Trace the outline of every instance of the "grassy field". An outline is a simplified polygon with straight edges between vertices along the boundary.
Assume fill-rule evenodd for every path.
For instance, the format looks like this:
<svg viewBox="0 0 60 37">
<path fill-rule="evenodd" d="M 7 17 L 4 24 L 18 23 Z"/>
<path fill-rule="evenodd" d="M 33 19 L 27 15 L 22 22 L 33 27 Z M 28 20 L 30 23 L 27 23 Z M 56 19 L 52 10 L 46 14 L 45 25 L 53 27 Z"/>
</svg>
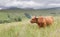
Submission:
<svg viewBox="0 0 60 37">
<path fill-rule="evenodd" d="M 21 17 L 22 21 L 18 22 L 4 23 L 0 24 L 0 37 L 60 37 L 60 16 L 59 18 L 60 14 L 59 16 L 59 11 L 53 10 L 55 11 L 51 10 L 53 11 L 49 10 L 34 10 L 36 11 L 32 10 L 31 11 L 29 10 L 4 10 L 0 11 L 0 20 L 3 20 L 10 19 L 6 16 L 10 15 L 10 17 L 17 18 L 17 17 Z M 27 13 L 31 15 L 31 16 L 36 15 L 37 16 L 44 15 L 42 16 L 47 16 L 51 15 L 54 16 L 54 22 L 51 26 L 44 28 L 40 28 L 36 25 L 38 24 L 31 24 L 29 21 L 31 20 L 27 18 L 24 14 L 25 13 Z"/>
</svg>

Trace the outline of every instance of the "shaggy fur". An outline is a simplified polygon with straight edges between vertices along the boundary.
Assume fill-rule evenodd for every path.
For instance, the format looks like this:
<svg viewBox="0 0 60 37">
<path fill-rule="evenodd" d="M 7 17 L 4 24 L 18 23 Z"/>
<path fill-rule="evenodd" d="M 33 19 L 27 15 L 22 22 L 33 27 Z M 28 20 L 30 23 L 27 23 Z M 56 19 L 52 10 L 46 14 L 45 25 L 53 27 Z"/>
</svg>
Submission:
<svg viewBox="0 0 60 37">
<path fill-rule="evenodd" d="M 35 15 L 31 20 L 30 22 L 33 23 L 37 23 L 39 27 L 46 27 L 47 25 L 51 25 L 54 21 L 53 17 L 51 16 L 49 16 L 45 17 L 41 16 L 37 18 L 36 17 Z"/>
</svg>

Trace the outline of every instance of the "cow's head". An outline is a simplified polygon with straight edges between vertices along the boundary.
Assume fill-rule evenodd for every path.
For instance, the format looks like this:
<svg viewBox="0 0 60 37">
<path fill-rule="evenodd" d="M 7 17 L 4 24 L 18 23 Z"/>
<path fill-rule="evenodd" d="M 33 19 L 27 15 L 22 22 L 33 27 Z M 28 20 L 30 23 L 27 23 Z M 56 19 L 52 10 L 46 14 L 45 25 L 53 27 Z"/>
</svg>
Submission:
<svg viewBox="0 0 60 37">
<path fill-rule="evenodd" d="M 30 22 L 32 23 L 36 23 L 37 21 L 37 20 L 36 16 L 33 16 Z"/>
</svg>

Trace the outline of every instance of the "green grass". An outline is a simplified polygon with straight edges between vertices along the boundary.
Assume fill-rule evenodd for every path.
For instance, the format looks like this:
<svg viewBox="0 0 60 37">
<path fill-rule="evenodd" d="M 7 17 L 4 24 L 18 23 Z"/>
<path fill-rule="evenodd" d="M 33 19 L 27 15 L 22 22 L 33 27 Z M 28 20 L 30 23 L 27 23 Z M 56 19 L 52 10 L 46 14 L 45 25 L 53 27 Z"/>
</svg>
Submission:
<svg viewBox="0 0 60 37">
<path fill-rule="evenodd" d="M 22 18 L 22 21 L 18 22 L 4 23 L 0 24 L 0 37 L 60 37 L 60 16 L 59 18 L 60 14 L 59 13 L 60 11 L 56 10 L 4 10 L 0 11 L 0 20 L 9 20 L 8 16 L 9 14 L 11 18 L 15 18 L 20 17 Z M 40 28 L 36 25 L 38 24 L 31 24 L 29 21 L 31 20 L 27 18 L 24 14 L 25 13 L 27 13 L 31 15 L 31 16 L 35 15 L 38 16 L 42 15 L 45 16 L 53 16 L 54 18 L 54 22 L 51 26 L 44 28 Z M 52 13 L 57 13 L 55 14 L 50 14 Z M 12 20 L 11 19 L 11 21 L 12 21 Z"/>
<path fill-rule="evenodd" d="M 24 20 L 27 18 L 25 17 L 24 13 L 27 13 L 31 15 L 32 16 L 36 15 L 37 16 L 42 16 L 40 15 L 47 16 L 51 15 L 54 16 L 60 16 L 60 12 L 59 14 L 60 10 L 1 10 L 0 13 L 0 20 L 4 20 L 9 19 L 8 16 L 8 14 L 11 18 L 15 18 L 20 17 Z M 52 15 L 52 13 L 53 13 L 53 14 Z"/>
<path fill-rule="evenodd" d="M 30 20 L 26 20 L 21 22 L 14 22 L 10 23 L 0 24 L 0 37 L 60 37 L 59 33 L 60 35 L 60 21 L 59 17 L 55 17 L 55 21 L 51 26 L 44 28 L 40 28 L 36 25 L 38 24 L 32 24 L 28 21 Z"/>
</svg>

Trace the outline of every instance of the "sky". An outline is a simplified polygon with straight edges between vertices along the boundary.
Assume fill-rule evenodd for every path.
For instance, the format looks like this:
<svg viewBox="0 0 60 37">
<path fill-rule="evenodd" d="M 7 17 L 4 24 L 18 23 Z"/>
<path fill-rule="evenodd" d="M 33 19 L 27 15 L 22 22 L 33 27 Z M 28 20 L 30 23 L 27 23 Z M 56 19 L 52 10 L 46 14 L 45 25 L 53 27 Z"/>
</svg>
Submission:
<svg viewBox="0 0 60 37">
<path fill-rule="evenodd" d="M 0 0 L 0 9 L 1 9 L 12 7 L 23 8 L 27 8 L 40 9 L 49 8 L 60 7 L 60 0 Z"/>
</svg>

